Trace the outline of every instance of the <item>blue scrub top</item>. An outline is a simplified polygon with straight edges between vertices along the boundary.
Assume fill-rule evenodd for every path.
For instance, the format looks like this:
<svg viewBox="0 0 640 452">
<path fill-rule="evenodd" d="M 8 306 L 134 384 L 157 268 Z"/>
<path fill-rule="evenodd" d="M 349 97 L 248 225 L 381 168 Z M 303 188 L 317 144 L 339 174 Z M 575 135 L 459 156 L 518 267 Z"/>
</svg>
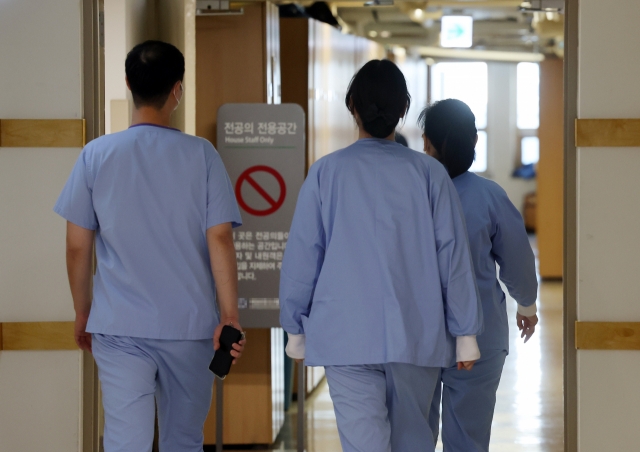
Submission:
<svg viewBox="0 0 640 452">
<path fill-rule="evenodd" d="M 512 297 L 522 306 L 530 306 L 536 302 L 538 285 L 535 267 L 535 258 L 531 248 L 521 215 L 509 199 L 506 193 L 498 184 L 469 172 L 452 179 L 460 198 L 466 220 L 470 246 L 474 264 L 477 282 L 482 302 L 485 330 L 477 339 L 480 350 L 508 350 L 509 345 L 508 324 L 505 296 L 497 279 L 496 262 L 500 267 L 500 277 Z"/>
<path fill-rule="evenodd" d="M 449 366 L 455 362 L 455 336 L 477 335 L 482 331 L 481 308 L 474 277 L 462 210 L 454 187 L 444 167 L 434 159 L 389 140 L 371 138 L 359 140 L 351 146 L 322 158 L 312 166 L 300 193 L 283 262 L 280 290 L 281 324 L 288 333 L 306 335 L 305 359 L 308 365 L 353 365 L 397 362 L 425 366 Z"/>
<path fill-rule="evenodd" d="M 87 328 L 87 332 L 154 339 L 191 340 L 211 338 L 219 320 L 215 298 L 215 284 L 212 276 L 206 238 L 206 229 L 229 221 L 236 227 L 242 222 L 229 178 L 218 153 L 207 140 L 187 135 L 176 130 L 150 125 L 139 125 L 122 132 L 104 136 L 92 141 L 83 150 L 53 210 L 73 224 L 96 231 L 97 272 L 94 278 L 93 301 Z"/>
</svg>

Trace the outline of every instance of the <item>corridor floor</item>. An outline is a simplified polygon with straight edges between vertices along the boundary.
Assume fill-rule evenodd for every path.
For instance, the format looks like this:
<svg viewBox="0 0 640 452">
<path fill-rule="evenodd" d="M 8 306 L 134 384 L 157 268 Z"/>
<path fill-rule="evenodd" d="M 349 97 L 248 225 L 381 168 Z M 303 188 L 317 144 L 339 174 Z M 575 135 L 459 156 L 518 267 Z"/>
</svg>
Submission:
<svg viewBox="0 0 640 452">
<path fill-rule="evenodd" d="M 508 299 L 511 337 L 511 350 L 506 362 L 498 393 L 492 433 L 490 452 L 563 452 L 562 331 L 562 284 L 558 282 L 543 282 L 540 288 L 539 301 L 539 326 L 531 340 L 525 344 L 521 341 L 515 322 L 516 304 L 512 299 Z M 322 383 L 307 403 L 307 452 L 341 452 L 333 408 L 326 383 Z M 295 451 L 295 407 L 291 408 L 279 441 L 274 449 L 278 451 Z M 436 451 L 443 451 L 440 442 Z"/>
</svg>

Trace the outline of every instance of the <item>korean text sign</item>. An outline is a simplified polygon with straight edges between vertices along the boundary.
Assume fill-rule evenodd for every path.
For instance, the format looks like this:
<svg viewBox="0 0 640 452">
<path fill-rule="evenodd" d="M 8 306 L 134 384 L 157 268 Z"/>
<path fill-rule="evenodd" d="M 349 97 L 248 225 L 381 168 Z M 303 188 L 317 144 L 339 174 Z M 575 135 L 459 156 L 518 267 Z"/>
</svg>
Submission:
<svg viewBox="0 0 640 452">
<path fill-rule="evenodd" d="M 293 104 L 270 105 L 266 104 L 226 104 L 219 108 L 217 128 L 217 147 L 231 179 L 243 219 L 243 226 L 234 230 L 234 239 L 238 264 L 239 296 L 241 300 L 278 299 L 280 270 L 298 194 L 304 180 L 305 168 L 305 123 L 304 112 L 300 106 Z"/>
</svg>

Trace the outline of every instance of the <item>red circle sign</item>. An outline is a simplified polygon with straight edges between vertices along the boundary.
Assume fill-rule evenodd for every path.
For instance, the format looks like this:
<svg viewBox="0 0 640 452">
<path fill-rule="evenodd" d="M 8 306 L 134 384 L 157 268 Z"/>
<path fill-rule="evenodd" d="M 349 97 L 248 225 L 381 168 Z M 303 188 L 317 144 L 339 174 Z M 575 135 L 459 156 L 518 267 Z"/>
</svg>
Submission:
<svg viewBox="0 0 640 452">
<path fill-rule="evenodd" d="M 258 216 L 266 216 L 274 213 L 283 205 L 286 195 L 286 185 L 282 176 L 274 169 L 270 167 L 262 165 L 258 165 L 247 169 L 239 176 L 235 188 L 235 192 L 238 203 L 244 210 L 253 215 Z M 260 194 L 271 207 L 263 210 L 259 210 L 251 207 L 244 201 L 242 194 L 242 187 L 245 181 Z M 258 172 L 265 172 L 273 176 L 279 184 L 280 190 L 279 198 L 276 200 L 261 186 L 256 182 L 252 175 Z"/>
</svg>

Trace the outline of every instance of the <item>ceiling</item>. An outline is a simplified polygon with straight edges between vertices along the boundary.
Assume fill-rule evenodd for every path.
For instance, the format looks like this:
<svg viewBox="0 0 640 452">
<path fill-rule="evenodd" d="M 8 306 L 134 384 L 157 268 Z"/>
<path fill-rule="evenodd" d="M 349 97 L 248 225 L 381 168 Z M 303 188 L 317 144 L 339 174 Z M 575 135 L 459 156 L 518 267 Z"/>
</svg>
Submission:
<svg viewBox="0 0 640 452">
<path fill-rule="evenodd" d="M 468 0 L 392 1 L 376 0 L 380 3 L 393 3 L 387 6 L 364 6 L 365 1 L 329 1 L 328 4 L 345 31 L 364 36 L 391 47 L 402 47 L 428 56 L 429 50 L 442 53 L 440 46 L 440 20 L 443 15 L 464 15 L 473 17 L 473 44 L 471 50 L 480 51 L 486 53 L 507 52 L 524 54 L 553 54 L 562 57 L 563 51 L 564 18 L 562 11 L 564 0 L 531 0 L 527 3 L 520 0 Z M 313 2 L 302 1 L 297 3 L 308 5 Z"/>
</svg>

